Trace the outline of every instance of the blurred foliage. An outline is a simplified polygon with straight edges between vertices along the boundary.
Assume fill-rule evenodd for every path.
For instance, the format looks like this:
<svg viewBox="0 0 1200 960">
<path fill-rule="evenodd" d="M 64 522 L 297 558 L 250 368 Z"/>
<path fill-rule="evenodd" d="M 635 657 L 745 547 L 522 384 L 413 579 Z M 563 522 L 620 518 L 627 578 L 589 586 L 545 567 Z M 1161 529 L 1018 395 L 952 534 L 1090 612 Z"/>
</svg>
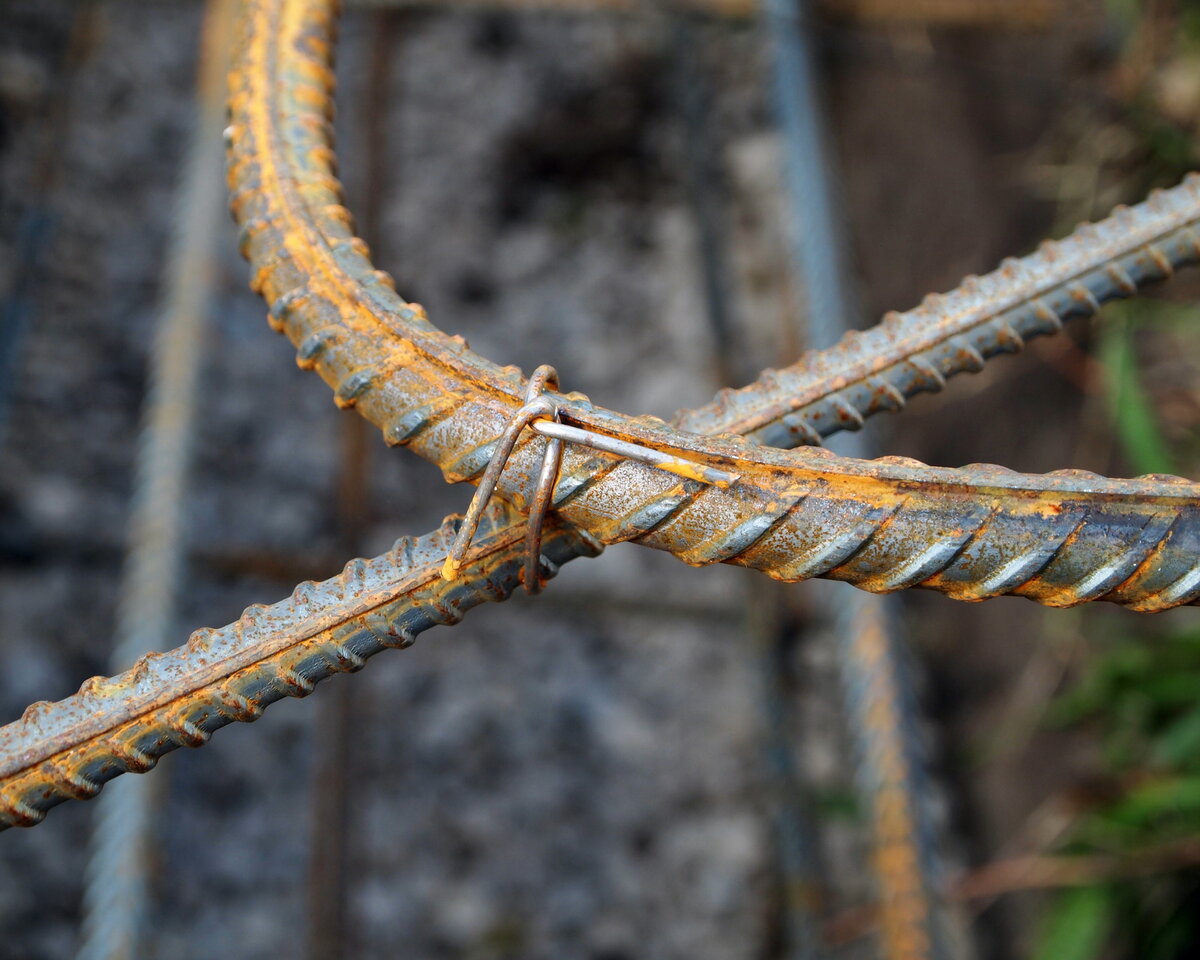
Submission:
<svg viewBox="0 0 1200 960">
<path fill-rule="evenodd" d="M 1072 890 L 1062 897 L 1046 928 L 1035 960 L 1088 960 L 1101 954 L 1112 920 L 1111 892 L 1107 887 L 1095 886 Z"/>
<path fill-rule="evenodd" d="M 1138 473 L 1178 474 L 1179 468 L 1160 427 L 1157 413 L 1139 377 L 1136 338 L 1144 322 L 1158 312 L 1155 307 L 1165 307 L 1170 311 L 1170 305 L 1149 301 L 1116 303 L 1104 311 L 1100 321 L 1096 350 L 1105 379 L 1104 387 L 1113 424 L 1126 458 Z"/>
<path fill-rule="evenodd" d="M 1091 725 L 1100 744 L 1101 768 L 1081 804 L 1083 810 L 1055 851 L 1095 866 L 1095 880 L 1054 895 L 1046 912 L 1035 953 L 1036 960 L 1096 960 L 1121 956 L 1152 960 L 1181 960 L 1200 952 L 1200 625 L 1165 633 L 1104 636 L 1093 619 L 1088 633 L 1094 652 L 1075 684 L 1052 704 L 1050 720 L 1057 725 Z M 1181 464 L 1194 465 L 1200 453 L 1194 408 L 1164 419 L 1163 384 L 1147 385 L 1138 347 L 1151 338 L 1166 338 L 1166 352 L 1199 356 L 1194 307 L 1143 299 L 1106 307 L 1094 343 L 1111 423 L 1125 461 L 1135 473 L 1179 473 Z"/>
<path fill-rule="evenodd" d="M 1082 868 L 1072 885 L 1049 898 L 1034 951 L 1035 960 L 1098 960 L 1132 956 L 1142 960 L 1175 960 L 1200 955 L 1200 625 L 1165 632 L 1106 637 L 1094 618 L 1087 629 L 1093 652 L 1078 679 L 1051 705 L 1050 720 L 1058 726 L 1088 726 L 1098 738 L 1100 755 L 1094 781 L 1077 797 L 1079 814 L 1053 850 Z M 1108 12 L 1122 39 L 1110 77 L 1110 98 L 1103 110 L 1084 111 L 1072 121 L 1074 148 L 1060 168 L 1054 191 L 1063 219 L 1092 216 L 1112 200 L 1139 195 L 1145 187 L 1173 182 L 1200 163 L 1200 0 L 1108 0 Z M 1193 384 L 1174 383 L 1159 371 L 1200 354 L 1197 307 L 1143 298 L 1106 308 L 1092 336 L 1092 348 L 1109 418 L 1124 464 L 1135 474 L 1188 472 L 1200 459 L 1200 400 Z"/>
<path fill-rule="evenodd" d="M 1060 852 L 1097 865 L 1095 880 L 1057 895 L 1046 914 L 1036 957 L 1087 960 L 1114 955 L 1163 960 L 1195 956 L 1200 943 L 1200 627 L 1165 635 L 1150 645 L 1142 638 L 1117 637 L 1090 663 L 1081 680 L 1055 703 L 1051 718 L 1061 724 L 1093 723 L 1100 735 L 1106 779 L 1092 786 L 1085 808 L 1061 844 Z"/>
</svg>

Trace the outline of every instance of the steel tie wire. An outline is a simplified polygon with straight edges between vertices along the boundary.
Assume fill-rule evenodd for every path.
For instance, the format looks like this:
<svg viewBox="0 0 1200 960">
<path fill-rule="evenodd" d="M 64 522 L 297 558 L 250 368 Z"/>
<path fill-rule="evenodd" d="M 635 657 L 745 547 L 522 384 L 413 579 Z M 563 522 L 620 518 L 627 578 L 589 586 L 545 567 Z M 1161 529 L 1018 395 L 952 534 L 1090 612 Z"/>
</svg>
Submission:
<svg viewBox="0 0 1200 960">
<path fill-rule="evenodd" d="M 491 498 L 521 433 L 527 428 L 548 436 L 527 520 L 526 553 L 524 573 L 526 591 L 531 594 L 539 593 L 538 560 L 541 531 L 560 472 L 564 441 L 570 440 L 580 445 L 610 452 L 672 472 L 722 486 L 737 482 L 737 475 L 673 457 L 664 457 L 659 451 L 641 447 L 591 432 L 561 425 L 559 405 L 545 394 L 546 387 L 558 387 L 558 375 L 554 367 L 542 364 L 533 373 L 526 388 L 524 405 L 516 411 L 495 445 L 441 572 L 445 580 L 455 579 L 466 555 L 481 515 Z"/>
</svg>

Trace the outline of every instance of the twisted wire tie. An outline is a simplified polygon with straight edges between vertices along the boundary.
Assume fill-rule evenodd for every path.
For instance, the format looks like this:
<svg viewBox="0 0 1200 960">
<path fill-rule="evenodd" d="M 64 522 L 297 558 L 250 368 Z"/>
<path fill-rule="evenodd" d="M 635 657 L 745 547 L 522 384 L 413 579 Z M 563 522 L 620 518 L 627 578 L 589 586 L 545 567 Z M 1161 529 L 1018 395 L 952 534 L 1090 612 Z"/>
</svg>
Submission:
<svg viewBox="0 0 1200 960">
<path fill-rule="evenodd" d="M 553 366 L 541 365 L 533 373 L 526 388 L 523 406 L 516 411 L 498 440 L 442 568 L 441 575 L 445 580 L 455 580 L 464 561 L 483 513 L 522 431 L 527 427 L 548 438 L 530 509 L 525 539 L 524 570 L 523 580 L 526 593 L 537 594 L 541 588 L 540 558 L 543 526 L 559 476 L 565 441 L 633 459 L 686 478 L 725 488 L 740 479 L 740 475 L 592 431 L 561 423 L 561 404 L 545 393 L 547 388 L 558 390 L 558 374 Z"/>
</svg>

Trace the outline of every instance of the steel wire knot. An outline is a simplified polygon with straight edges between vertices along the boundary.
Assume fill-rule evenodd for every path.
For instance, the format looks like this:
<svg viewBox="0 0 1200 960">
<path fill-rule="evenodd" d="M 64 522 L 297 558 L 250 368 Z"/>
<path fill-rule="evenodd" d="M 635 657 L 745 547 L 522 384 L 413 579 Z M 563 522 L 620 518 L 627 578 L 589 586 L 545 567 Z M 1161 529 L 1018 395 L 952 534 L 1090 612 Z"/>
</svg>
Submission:
<svg viewBox="0 0 1200 960">
<path fill-rule="evenodd" d="M 739 479 L 739 475 L 684 459 L 613 437 L 561 423 L 560 403 L 544 393 L 548 387 L 556 391 L 559 386 L 557 371 L 550 365 L 541 365 L 533 373 L 526 388 L 523 406 L 516 411 L 498 440 L 442 568 L 441 575 L 446 580 L 456 579 L 485 510 L 522 431 L 527 427 L 547 437 L 547 441 L 530 508 L 526 533 L 523 579 L 526 592 L 533 595 L 541 590 L 541 547 L 543 527 L 560 473 L 564 445 L 566 441 L 628 457 L 664 470 L 725 488 Z"/>
<path fill-rule="evenodd" d="M 559 404 L 544 394 L 546 387 L 558 388 L 558 373 L 551 365 L 541 365 L 533 373 L 526 388 L 523 406 L 516 411 L 498 441 L 461 524 L 441 572 L 444 579 L 452 580 L 457 577 L 485 509 L 521 432 L 539 418 L 559 422 Z M 526 592 L 532 595 L 541 590 L 540 552 L 544 522 L 561 466 L 563 440 L 553 436 L 547 442 L 530 510 L 525 538 L 523 577 Z"/>
</svg>

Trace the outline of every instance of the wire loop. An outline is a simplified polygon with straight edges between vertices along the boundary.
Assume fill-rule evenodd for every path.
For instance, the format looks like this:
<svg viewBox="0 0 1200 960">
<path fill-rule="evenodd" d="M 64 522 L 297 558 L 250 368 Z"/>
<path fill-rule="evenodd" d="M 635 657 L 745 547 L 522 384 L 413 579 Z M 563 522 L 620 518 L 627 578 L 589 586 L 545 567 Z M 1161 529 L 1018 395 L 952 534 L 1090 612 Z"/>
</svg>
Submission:
<svg viewBox="0 0 1200 960">
<path fill-rule="evenodd" d="M 540 550 L 544 523 L 560 473 L 564 444 L 568 442 L 625 456 L 689 479 L 726 487 L 739 479 L 739 475 L 591 431 L 561 423 L 559 403 L 545 394 L 546 389 L 559 390 L 558 376 L 554 367 L 542 364 L 533 373 L 526 388 L 523 406 L 516 411 L 498 440 L 441 571 L 443 579 L 452 580 L 457 577 L 486 507 L 522 431 L 527 427 L 546 437 L 547 442 L 530 507 L 523 573 L 524 587 L 529 594 L 537 594 L 541 588 Z"/>
<path fill-rule="evenodd" d="M 499 439 L 461 524 L 442 570 L 442 577 L 447 580 L 456 579 L 484 511 L 521 432 L 540 417 L 557 422 L 559 418 L 558 404 L 543 393 L 548 388 L 558 390 L 558 377 L 555 368 L 549 365 L 541 365 L 533 372 L 526 389 L 524 405 L 516 412 Z M 547 442 L 531 506 L 525 541 L 524 584 L 527 594 L 536 594 L 541 590 L 540 552 L 544 522 L 558 478 L 562 460 L 563 440 L 551 437 Z"/>
</svg>

